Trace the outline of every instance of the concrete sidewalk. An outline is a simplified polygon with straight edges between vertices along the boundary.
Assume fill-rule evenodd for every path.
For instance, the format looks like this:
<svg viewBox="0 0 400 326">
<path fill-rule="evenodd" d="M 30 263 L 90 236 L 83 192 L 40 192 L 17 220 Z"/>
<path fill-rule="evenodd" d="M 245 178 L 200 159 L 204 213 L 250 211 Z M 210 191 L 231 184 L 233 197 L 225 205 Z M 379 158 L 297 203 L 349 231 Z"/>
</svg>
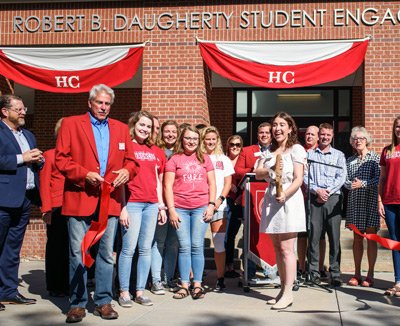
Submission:
<svg viewBox="0 0 400 326">
<path fill-rule="evenodd" d="M 120 316 L 117 320 L 107 321 L 93 315 L 94 303 L 89 304 L 87 316 L 79 325 L 174 325 L 178 326 L 183 325 L 203 326 L 210 325 L 230 326 L 243 325 L 292 325 L 374 325 L 378 324 L 391 325 L 399 325 L 400 298 L 383 296 L 384 290 L 393 284 L 393 273 L 377 273 L 374 288 L 365 288 L 344 286 L 333 290 L 331 294 L 322 289 L 313 287 L 301 287 L 294 295 L 294 301 L 293 306 L 283 311 L 272 311 L 265 301 L 277 294 L 279 290 L 274 288 L 251 288 L 250 293 L 245 293 L 242 288 L 238 287 L 238 279 L 226 279 L 227 287 L 226 293 L 213 293 L 211 288 L 203 300 L 194 301 L 189 297 L 182 300 L 173 300 L 171 292 L 161 296 L 154 295 L 146 290 L 146 294 L 153 300 L 154 306 L 146 307 L 135 304 L 133 308 L 125 309 L 120 307 L 117 302 L 113 302 Z M 21 263 L 20 272 L 21 283 L 20 291 L 23 295 L 38 299 L 38 304 L 28 306 L 6 305 L 6 310 L 0 313 L 0 325 L 19 326 L 65 325 L 65 314 L 68 309 L 68 300 L 64 298 L 50 298 L 45 290 L 44 269 L 44 261 L 26 261 Z M 215 271 L 207 271 L 206 284 L 211 287 L 215 284 Z M 351 275 L 342 275 L 346 282 Z"/>
</svg>

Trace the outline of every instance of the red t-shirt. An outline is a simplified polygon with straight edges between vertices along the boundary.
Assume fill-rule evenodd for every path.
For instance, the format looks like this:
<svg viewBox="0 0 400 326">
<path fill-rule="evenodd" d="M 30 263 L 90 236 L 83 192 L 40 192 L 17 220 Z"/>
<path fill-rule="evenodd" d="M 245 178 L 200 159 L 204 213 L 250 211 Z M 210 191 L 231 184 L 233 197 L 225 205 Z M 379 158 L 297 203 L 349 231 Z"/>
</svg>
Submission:
<svg viewBox="0 0 400 326">
<path fill-rule="evenodd" d="M 383 204 L 400 204 L 400 148 L 398 144 L 390 154 L 389 151 L 390 147 L 385 147 L 382 152 L 380 159 L 380 165 L 385 167 L 386 173 L 386 182 L 382 186 L 382 200 Z"/>
<path fill-rule="evenodd" d="M 209 189 L 207 176 L 207 172 L 214 170 L 213 165 L 208 155 L 204 155 L 204 163 L 200 163 L 197 158 L 195 153 L 189 156 L 184 154 L 176 154 L 172 156 L 166 164 L 165 172 L 171 172 L 175 173 L 175 178 L 173 186 L 174 200 L 174 205 L 178 208 L 191 209 L 201 207 L 207 205 L 209 201 Z"/>
<path fill-rule="evenodd" d="M 135 158 L 141 166 L 139 172 L 135 177 L 135 178 L 128 183 L 128 202 L 137 202 L 156 203 L 158 202 L 157 189 L 157 179 L 159 174 L 163 173 L 166 159 L 165 154 L 158 147 L 154 145 L 150 147 L 145 144 L 139 144 L 135 142 L 132 142 Z"/>
</svg>

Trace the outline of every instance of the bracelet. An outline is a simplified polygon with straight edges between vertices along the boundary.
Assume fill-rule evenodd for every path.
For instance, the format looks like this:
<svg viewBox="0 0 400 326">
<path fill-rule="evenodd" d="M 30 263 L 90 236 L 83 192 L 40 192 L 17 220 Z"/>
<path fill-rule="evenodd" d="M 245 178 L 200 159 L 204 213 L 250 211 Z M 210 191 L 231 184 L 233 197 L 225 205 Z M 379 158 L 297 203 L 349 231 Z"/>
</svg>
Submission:
<svg viewBox="0 0 400 326">
<path fill-rule="evenodd" d="M 166 210 L 169 210 L 176 207 L 173 205 L 171 206 L 166 208 Z"/>
<path fill-rule="evenodd" d="M 223 204 L 223 202 L 224 202 L 226 198 L 224 196 L 220 195 L 219 198 Z"/>
<path fill-rule="evenodd" d="M 167 210 L 167 208 L 164 203 L 160 204 L 159 203 L 158 209 L 159 211 L 163 210 Z"/>
<path fill-rule="evenodd" d="M 216 206 L 215 202 L 211 201 L 209 201 L 208 205 L 211 205 Z"/>
</svg>

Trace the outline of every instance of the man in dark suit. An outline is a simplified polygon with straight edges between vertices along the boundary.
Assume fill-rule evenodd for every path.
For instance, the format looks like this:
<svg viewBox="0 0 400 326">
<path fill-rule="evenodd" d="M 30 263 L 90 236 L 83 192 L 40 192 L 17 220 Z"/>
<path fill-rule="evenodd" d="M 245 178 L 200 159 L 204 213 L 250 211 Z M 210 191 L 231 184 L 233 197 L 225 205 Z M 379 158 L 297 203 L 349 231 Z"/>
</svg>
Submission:
<svg viewBox="0 0 400 326">
<path fill-rule="evenodd" d="M 104 319 L 118 319 L 118 314 L 112 307 L 113 245 L 122 203 L 122 186 L 137 174 L 138 165 L 134 158 L 133 148 L 127 125 L 108 117 L 114 100 L 114 91 L 106 85 L 101 84 L 94 86 L 90 92 L 88 103 L 89 111 L 82 115 L 64 118 L 58 136 L 56 145 L 55 162 L 58 169 L 65 176 L 65 180 L 62 213 L 68 220 L 70 251 L 69 268 L 70 288 L 70 309 L 67 315 L 66 323 L 80 322 L 86 315 L 85 308 L 88 301 L 87 280 L 87 271 L 82 257 L 81 246 L 83 240 L 91 225 L 104 219 L 106 223 L 99 242 L 95 271 L 96 283 L 95 292 L 93 298 L 96 306 L 94 313 Z M 99 216 L 101 190 L 105 183 L 111 184 L 112 188 L 109 197 L 108 212 L 103 216 Z"/>
<path fill-rule="evenodd" d="M 20 97 L 13 95 L 5 95 L 0 97 L 1 120 L 0 125 L 0 249 L 0 310 L 5 310 L 3 303 L 20 304 L 34 304 L 36 300 L 23 297 L 18 291 L 18 271 L 20 260 L 20 253 L 26 228 L 29 220 L 31 202 L 40 206 L 38 170 L 43 166 L 43 159 L 42 152 L 37 148 L 35 136 L 26 129 L 22 128 L 25 123 L 25 117 L 27 110 Z"/>
</svg>

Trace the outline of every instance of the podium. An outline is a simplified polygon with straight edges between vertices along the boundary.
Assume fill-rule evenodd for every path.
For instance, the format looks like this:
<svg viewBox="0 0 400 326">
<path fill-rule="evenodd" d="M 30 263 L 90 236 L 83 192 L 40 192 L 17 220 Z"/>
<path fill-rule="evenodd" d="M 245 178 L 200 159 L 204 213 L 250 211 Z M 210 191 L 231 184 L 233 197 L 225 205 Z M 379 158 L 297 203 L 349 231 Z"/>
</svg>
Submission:
<svg viewBox="0 0 400 326">
<path fill-rule="evenodd" d="M 265 191 L 268 186 L 268 182 L 257 180 L 255 178 L 255 173 L 247 173 L 241 181 L 239 186 L 243 189 L 244 205 L 244 234 L 243 257 L 244 265 L 243 288 L 246 293 L 250 290 L 249 286 L 260 285 L 273 285 L 280 284 L 279 278 L 252 281 L 248 279 L 248 259 L 265 269 L 276 272 L 276 260 L 275 253 L 272 242 L 268 234 L 260 233 L 259 229 L 264 199 Z"/>
</svg>

